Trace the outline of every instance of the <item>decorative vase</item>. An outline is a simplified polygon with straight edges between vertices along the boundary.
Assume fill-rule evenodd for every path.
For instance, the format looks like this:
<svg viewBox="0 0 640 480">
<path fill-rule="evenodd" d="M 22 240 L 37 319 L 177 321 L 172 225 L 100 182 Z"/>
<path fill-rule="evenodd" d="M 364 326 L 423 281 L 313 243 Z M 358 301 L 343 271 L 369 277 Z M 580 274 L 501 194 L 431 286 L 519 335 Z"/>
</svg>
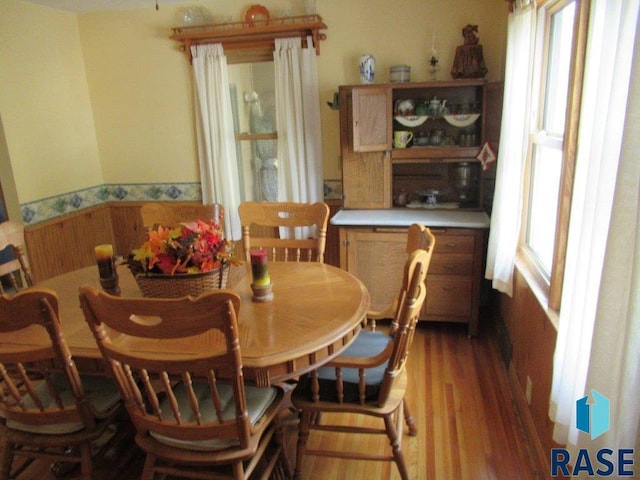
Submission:
<svg viewBox="0 0 640 480">
<path fill-rule="evenodd" d="M 369 84 L 373 83 L 375 72 L 375 57 L 370 54 L 363 54 L 360 58 L 359 68 L 360 80 L 362 84 Z"/>
<path fill-rule="evenodd" d="M 260 177 L 262 192 L 262 200 L 270 202 L 276 202 L 278 197 L 277 167 L 275 158 L 267 158 L 262 160 L 262 166 L 260 169 Z"/>
</svg>

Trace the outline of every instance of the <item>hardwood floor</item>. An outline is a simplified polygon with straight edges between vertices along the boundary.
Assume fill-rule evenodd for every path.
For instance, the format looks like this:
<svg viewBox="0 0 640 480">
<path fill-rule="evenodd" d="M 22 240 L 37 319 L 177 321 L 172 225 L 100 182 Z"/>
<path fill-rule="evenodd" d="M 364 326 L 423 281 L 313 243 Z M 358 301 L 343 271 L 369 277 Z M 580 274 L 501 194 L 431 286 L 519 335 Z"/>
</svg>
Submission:
<svg viewBox="0 0 640 480">
<path fill-rule="evenodd" d="M 408 402 L 419 429 L 417 437 L 404 436 L 402 446 L 411 479 L 419 480 L 434 479 L 504 480 L 508 479 L 531 480 L 546 477 L 535 468 L 533 450 L 526 437 L 509 389 L 506 371 L 494 338 L 490 332 L 481 332 L 477 338 L 468 338 L 465 325 L 420 323 L 415 339 L 408 367 L 410 376 Z M 399 479 L 397 468 L 391 463 L 330 459 L 321 457 L 306 457 L 303 477 L 308 480 L 369 479 Z M 139 478 L 144 455 L 136 450 L 133 443 L 125 445 L 121 444 L 102 459 L 95 461 L 95 480 L 119 479 L 124 480 Z M 348 440 L 342 435 L 312 432 L 308 445 L 330 442 L 339 448 L 351 448 L 372 450 L 389 448 L 384 436 L 371 436 Z M 49 480 L 54 478 L 49 472 L 48 465 L 40 463 L 33 465 L 18 478 L 22 480 Z M 295 459 L 295 424 L 289 421 L 287 442 L 291 462 Z M 80 479 L 79 469 L 64 477 L 69 480 Z M 129 461 L 119 461 L 129 449 L 134 449 Z M 360 418 L 348 420 L 361 422 Z"/>
</svg>

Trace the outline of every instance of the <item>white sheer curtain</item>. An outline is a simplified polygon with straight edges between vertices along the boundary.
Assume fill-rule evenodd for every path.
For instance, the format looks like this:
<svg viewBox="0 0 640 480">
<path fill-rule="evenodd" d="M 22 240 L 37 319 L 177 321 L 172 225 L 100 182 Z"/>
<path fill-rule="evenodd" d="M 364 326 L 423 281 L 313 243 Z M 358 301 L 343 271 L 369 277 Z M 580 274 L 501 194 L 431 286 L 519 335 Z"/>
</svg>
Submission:
<svg viewBox="0 0 640 480">
<path fill-rule="evenodd" d="M 274 57 L 276 104 L 276 117 L 278 136 L 278 156 L 279 200 L 310 203 L 323 200 L 323 177 L 319 99 L 316 54 L 311 37 L 307 39 L 308 48 L 302 48 L 301 38 L 277 39 Z"/>
<path fill-rule="evenodd" d="M 240 240 L 241 230 L 238 214 L 238 207 L 241 200 L 238 180 L 239 176 L 236 158 L 236 150 L 226 57 L 220 44 L 191 46 L 191 51 L 193 59 L 192 64 L 194 76 L 196 124 L 203 203 L 221 203 L 225 210 L 225 236 L 232 240 Z"/>
<path fill-rule="evenodd" d="M 502 127 L 497 165 L 496 182 L 487 255 L 486 278 L 492 280 L 493 288 L 512 296 L 514 266 L 520 228 L 522 197 L 524 159 L 526 155 L 531 77 L 533 61 L 533 37 L 535 29 L 536 12 L 533 3 L 529 7 L 519 8 L 509 16 L 504 101 L 504 105 L 509 107 L 503 110 Z"/>
<path fill-rule="evenodd" d="M 634 69 L 621 156 L 605 257 L 605 261 L 596 316 L 586 390 L 594 389 L 603 394 L 609 394 L 612 422 L 611 430 L 589 443 L 579 441 L 579 447 L 596 449 L 603 448 L 635 448 L 637 467 L 640 450 L 640 411 L 638 399 L 640 395 L 640 177 L 640 137 L 635 133 L 640 120 L 640 36 L 636 35 Z M 578 440 L 585 440 L 586 436 L 580 436 Z"/>
<path fill-rule="evenodd" d="M 608 439 L 635 437 L 640 403 L 638 399 L 638 318 L 637 155 L 620 156 L 625 121 L 639 0 L 592 0 L 586 58 L 577 154 L 563 290 L 555 355 L 550 407 L 550 418 L 555 422 L 554 440 L 571 448 L 578 446 L 578 432 L 575 428 L 575 401 L 586 394 L 587 382 L 602 394 L 610 398 L 612 407 L 612 424 Z M 616 190 L 616 175 L 620 176 L 619 190 L 625 183 L 626 168 L 635 166 L 635 191 Z M 616 205 L 631 210 L 617 213 L 610 223 L 614 193 L 616 197 Z M 629 128 L 630 139 L 637 142 L 637 130 Z M 625 337 L 635 332 L 635 338 Z"/>
</svg>

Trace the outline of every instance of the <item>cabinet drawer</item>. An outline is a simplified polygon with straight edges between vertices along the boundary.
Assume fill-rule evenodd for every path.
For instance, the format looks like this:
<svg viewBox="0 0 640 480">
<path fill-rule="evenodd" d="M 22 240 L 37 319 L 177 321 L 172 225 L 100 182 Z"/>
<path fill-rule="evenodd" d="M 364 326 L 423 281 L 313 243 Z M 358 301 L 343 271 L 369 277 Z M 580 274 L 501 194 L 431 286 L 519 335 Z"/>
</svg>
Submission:
<svg viewBox="0 0 640 480">
<path fill-rule="evenodd" d="M 429 268 L 428 275 L 469 275 L 473 273 L 474 259 L 473 254 L 441 254 L 439 255 L 434 252 Z"/>
<path fill-rule="evenodd" d="M 434 258 L 440 254 L 445 253 L 474 253 L 475 247 L 475 237 L 471 236 L 457 235 L 439 235 L 435 232 L 436 242 L 434 253 Z"/>
<path fill-rule="evenodd" d="M 471 315 L 472 303 L 472 279 L 464 277 L 438 275 L 434 276 L 428 275 L 427 281 L 426 315 L 430 317 L 467 316 Z"/>
</svg>

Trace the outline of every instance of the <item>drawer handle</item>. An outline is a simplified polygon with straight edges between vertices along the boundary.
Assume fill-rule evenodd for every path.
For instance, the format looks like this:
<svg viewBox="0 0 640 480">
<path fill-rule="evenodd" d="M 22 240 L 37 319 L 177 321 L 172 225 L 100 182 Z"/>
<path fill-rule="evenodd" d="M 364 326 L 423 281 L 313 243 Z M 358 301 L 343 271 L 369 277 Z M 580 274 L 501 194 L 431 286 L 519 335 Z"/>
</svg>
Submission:
<svg viewBox="0 0 640 480">
<path fill-rule="evenodd" d="M 443 265 L 443 269 L 448 270 L 453 270 L 457 268 L 457 266 L 455 265 L 449 264 L 447 265 Z"/>
<path fill-rule="evenodd" d="M 448 247 L 454 248 L 458 246 L 458 244 L 456 243 L 450 243 L 446 244 L 447 246 Z"/>
<path fill-rule="evenodd" d="M 450 291 L 454 290 L 454 287 L 452 286 L 443 286 L 440 288 L 444 291 Z"/>
</svg>

